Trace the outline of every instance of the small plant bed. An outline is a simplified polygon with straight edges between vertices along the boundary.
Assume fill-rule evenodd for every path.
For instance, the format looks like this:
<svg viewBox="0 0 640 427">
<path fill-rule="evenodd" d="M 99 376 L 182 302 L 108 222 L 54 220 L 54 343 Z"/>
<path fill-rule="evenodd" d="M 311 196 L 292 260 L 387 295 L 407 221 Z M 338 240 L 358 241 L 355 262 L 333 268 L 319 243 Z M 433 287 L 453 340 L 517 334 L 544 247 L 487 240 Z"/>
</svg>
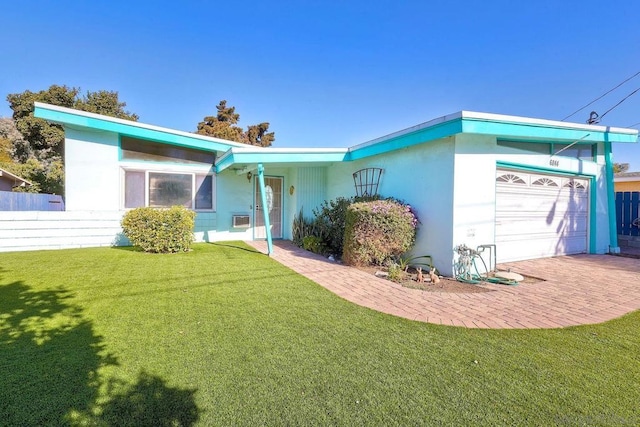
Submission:
<svg viewBox="0 0 640 427">
<path fill-rule="evenodd" d="M 407 288 L 416 289 L 428 292 L 455 293 L 474 293 L 491 292 L 504 285 L 488 283 L 473 284 L 458 281 L 454 278 L 439 276 L 439 282 L 435 284 L 429 281 L 429 276 L 423 272 L 425 278 L 423 282 L 417 282 L 417 270 L 410 266 L 406 272 L 401 272 L 400 277 L 392 279 L 389 275 L 389 268 L 385 267 L 368 266 L 366 267 L 358 267 L 360 270 L 365 271 L 380 278 L 388 280 Z M 519 283 L 534 283 L 543 282 L 544 280 L 539 278 L 527 276 L 523 276 L 524 280 Z"/>
<path fill-rule="evenodd" d="M 390 278 L 388 267 L 365 266 L 367 267 L 358 267 L 360 270 L 365 271 L 380 278 L 399 284 L 404 287 L 414 289 L 430 292 L 459 293 L 470 293 L 489 292 L 492 290 L 482 285 L 477 285 L 460 282 L 452 278 L 443 277 L 439 277 L 439 282 L 435 284 L 429 281 L 417 282 L 417 271 L 411 267 L 405 272 L 401 272 L 400 278 L 394 279 Z M 423 272 L 427 281 L 429 276 Z"/>
</svg>

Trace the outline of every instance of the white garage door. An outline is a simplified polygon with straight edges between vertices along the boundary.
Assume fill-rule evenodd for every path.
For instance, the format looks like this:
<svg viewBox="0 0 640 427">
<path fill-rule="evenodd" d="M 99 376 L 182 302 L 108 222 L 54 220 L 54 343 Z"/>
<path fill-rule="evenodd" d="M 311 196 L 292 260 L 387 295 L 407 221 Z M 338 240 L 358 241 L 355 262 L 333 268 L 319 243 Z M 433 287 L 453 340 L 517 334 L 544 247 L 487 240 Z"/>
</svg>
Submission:
<svg viewBox="0 0 640 427">
<path fill-rule="evenodd" d="M 512 261 L 587 252 L 589 207 L 589 183 L 587 179 L 504 170 L 498 169 L 496 177 L 496 251 L 498 262 Z"/>
</svg>

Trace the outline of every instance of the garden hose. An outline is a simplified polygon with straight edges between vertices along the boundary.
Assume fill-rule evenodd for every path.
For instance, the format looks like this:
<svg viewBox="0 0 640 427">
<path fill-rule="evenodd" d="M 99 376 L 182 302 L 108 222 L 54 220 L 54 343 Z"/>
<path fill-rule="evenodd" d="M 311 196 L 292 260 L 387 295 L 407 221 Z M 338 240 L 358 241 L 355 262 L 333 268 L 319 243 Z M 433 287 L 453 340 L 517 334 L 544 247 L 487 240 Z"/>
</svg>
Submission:
<svg viewBox="0 0 640 427">
<path fill-rule="evenodd" d="M 458 261 L 454 265 L 454 271 L 456 280 L 464 283 L 475 284 L 479 284 L 483 282 L 513 286 L 517 286 L 518 282 L 513 280 L 494 277 L 489 277 L 486 264 L 480 254 L 483 251 L 474 250 L 463 244 L 456 247 L 454 250 L 459 256 Z M 476 262 L 477 259 L 480 259 L 484 267 L 485 274 L 484 275 L 479 272 Z M 475 272 L 471 272 L 473 268 Z"/>
</svg>

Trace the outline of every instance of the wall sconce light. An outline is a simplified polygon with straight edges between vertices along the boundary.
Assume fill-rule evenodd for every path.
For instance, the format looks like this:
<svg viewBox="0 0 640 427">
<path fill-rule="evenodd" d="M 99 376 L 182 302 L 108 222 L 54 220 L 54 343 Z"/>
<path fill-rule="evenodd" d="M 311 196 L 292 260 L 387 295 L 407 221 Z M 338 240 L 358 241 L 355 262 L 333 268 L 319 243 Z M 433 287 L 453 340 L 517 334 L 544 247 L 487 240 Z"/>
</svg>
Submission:
<svg viewBox="0 0 640 427">
<path fill-rule="evenodd" d="M 247 180 L 250 181 L 251 181 L 252 177 L 253 176 L 251 171 L 250 170 L 247 174 Z"/>
<path fill-rule="evenodd" d="M 295 188 L 293 185 L 291 186 L 290 186 L 289 190 L 289 194 L 292 195 L 294 194 Z"/>
</svg>

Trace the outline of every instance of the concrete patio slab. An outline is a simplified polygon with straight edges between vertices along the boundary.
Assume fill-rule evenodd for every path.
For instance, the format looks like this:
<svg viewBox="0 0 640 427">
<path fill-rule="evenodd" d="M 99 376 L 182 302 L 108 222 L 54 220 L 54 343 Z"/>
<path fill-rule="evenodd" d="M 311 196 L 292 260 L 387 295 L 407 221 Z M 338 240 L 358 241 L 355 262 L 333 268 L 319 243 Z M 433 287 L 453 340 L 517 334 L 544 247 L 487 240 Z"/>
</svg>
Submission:
<svg viewBox="0 0 640 427">
<path fill-rule="evenodd" d="M 516 262 L 500 265 L 500 269 L 509 269 L 518 273 L 543 279 L 535 283 L 522 283 L 517 286 L 487 285 L 492 292 L 476 293 L 450 293 L 426 292 L 414 289 L 409 289 L 354 268 L 345 266 L 299 248 L 288 241 L 275 241 L 272 258 L 324 287 L 339 296 L 356 304 L 389 314 L 423 322 L 472 328 L 499 329 L 561 328 L 570 326 L 599 323 L 619 317 L 627 313 L 640 309 L 640 260 L 606 255 L 575 255 Z M 267 247 L 264 241 L 246 242 L 259 251 L 266 253 Z"/>
</svg>

